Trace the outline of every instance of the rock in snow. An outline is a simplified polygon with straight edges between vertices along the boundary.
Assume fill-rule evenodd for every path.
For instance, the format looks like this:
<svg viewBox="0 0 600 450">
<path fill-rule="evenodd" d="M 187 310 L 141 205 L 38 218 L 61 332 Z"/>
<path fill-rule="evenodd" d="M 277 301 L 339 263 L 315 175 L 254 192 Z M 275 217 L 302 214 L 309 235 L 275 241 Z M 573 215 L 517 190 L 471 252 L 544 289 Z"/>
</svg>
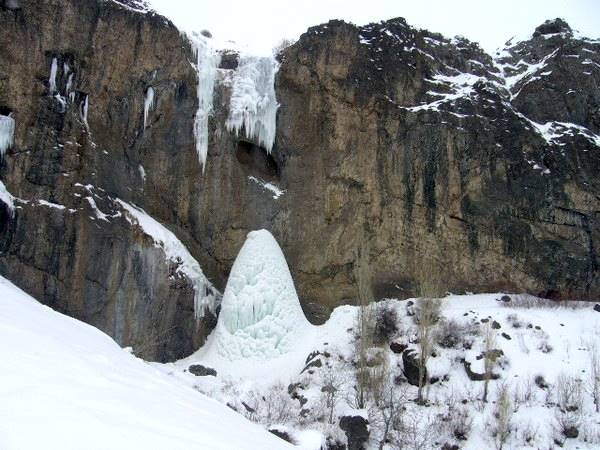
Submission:
<svg viewBox="0 0 600 450">
<path fill-rule="evenodd" d="M 250 232 L 233 265 L 222 301 L 222 308 L 212 342 L 210 351 L 217 351 L 220 356 L 230 360 L 246 358 L 264 360 L 270 359 L 291 351 L 294 344 L 311 325 L 304 316 L 285 257 L 273 236 L 266 230 Z"/>
</svg>

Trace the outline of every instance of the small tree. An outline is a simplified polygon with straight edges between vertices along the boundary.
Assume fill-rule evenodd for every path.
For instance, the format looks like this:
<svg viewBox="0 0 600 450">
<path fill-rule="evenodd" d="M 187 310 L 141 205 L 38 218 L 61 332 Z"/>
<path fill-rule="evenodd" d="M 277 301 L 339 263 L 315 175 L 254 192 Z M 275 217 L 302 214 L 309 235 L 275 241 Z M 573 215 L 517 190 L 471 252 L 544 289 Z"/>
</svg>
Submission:
<svg viewBox="0 0 600 450">
<path fill-rule="evenodd" d="M 496 333 L 488 321 L 484 333 L 484 351 L 483 355 L 484 361 L 484 385 L 483 402 L 487 402 L 489 382 L 492 377 L 494 367 L 495 368 L 499 353 L 496 349 Z"/>
<path fill-rule="evenodd" d="M 590 342 L 588 346 L 590 355 L 590 389 L 595 407 L 596 413 L 600 413 L 600 356 L 599 347 L 597 342 Z"/>
<path fill-rule="evenodd" d="M 328 367 L 323 379 L 323 385 L 321 389 L 323 394 L 328 415 L 328 424 L 334 424 L 334 415 L 336 406 L 338 403 L 343 386 L 344 385 L 343 380 L 340 376 L 338 371 L 331 367 Z"/>
<path fill-rule="evenodd" d="M 501 450 L 508 439 L 510 435 L 512 427 L 512 420 L 513 410 L 509 386 L 503 383 L 499 388 L 495 408 L 493 413 L 494 423 L 492 430 L 497 449 Z"/>
<path fill-rule="evenodd" d="M 357 356 L 356 379 L 356 399 L 357 407 L 361 409 L 366 407 L 367 391 L 369 388 L 369 373 L 367 365 L 368 351 L 372 344 L 373 318 L 373 312 L 371 306 L 373 299 L 373 295 L 371 287 L 371 279 L 369 263 L 369 253 L 367 241 L 363 237 L 361 247 L 357 253 L 355 264 L 355 277 L 357 282 L 359 307 L 357 317 L 356 356 Z"/>
<path fill-rule="evenodd" d="M 418 403 L 424 403 L 423 388 L 427 383 L 426 376 L 426 366 L 434 347 L 434 328 L 440 318 L 441 302 L 439 299 L 429 298 L 419 298 L 415 315 L 415 319 L 417 326 L 417 335 L 419 343 L 419 369 L 418 392 Z"/>
</svg>

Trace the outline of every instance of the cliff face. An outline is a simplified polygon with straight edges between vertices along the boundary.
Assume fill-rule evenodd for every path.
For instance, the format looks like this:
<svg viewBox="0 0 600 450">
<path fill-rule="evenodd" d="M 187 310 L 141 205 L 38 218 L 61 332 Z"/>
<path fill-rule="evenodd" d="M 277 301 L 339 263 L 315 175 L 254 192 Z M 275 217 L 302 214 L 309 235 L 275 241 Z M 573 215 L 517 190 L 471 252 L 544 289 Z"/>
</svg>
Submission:
<svg viewBox="0 0 600 450">
<path fill-rule="evenodd" d="M 138 10 L 139 4 L 80 0 L 4 1 L 0 8 L 0 114 L 15 118 L 14 144 L 2 159 L 0 178 L 14 198 L 15 211 L 0 203 L 0 272 L 46 304 L 95 325 L 147 358 L 167 360 L 188 354 L 200 345 L 214 318 L 210 313 L 198 321 L 194 316 L 194 296 L 217 297 L 248 230 L 270 228 L 284 250 L 305 310 L 318 322 L 332 307 L 356 297 L 355 265 L 358 247 L 369 253 L 375 296 L 410 296 L 431 279 L 453 291 L 525 290 L 563 298 L 600 295 L 597 260 L 600 151 L 599 42 L 576 38 L 566 24 L 555 21 L 541 26 L 531 40 L 513 45 L 494 60 L 474 44 L 414 29 L 400 19 L 360 28 L 338 21 L 312 28 L 282 54 L 276 85 L 279 107 L 275 145 L 270 156 L 254 143 L 226 130 L 231 90 L 228 80 L 237 59 L 223 57 L 209 127 L 208 159 L 204 169 L 200 164 L 192 132 L 198 104 L 195 58 L 188 42 L 164 17 Z M 150 234 L 125 205 L 135 205 L 175 235 L 199 263 L 211 283 L 202 284 L 182 268 L 186 265 Z M 279 198 L 263 186 L 268 181 L 285 191 Z"/>
</svg>

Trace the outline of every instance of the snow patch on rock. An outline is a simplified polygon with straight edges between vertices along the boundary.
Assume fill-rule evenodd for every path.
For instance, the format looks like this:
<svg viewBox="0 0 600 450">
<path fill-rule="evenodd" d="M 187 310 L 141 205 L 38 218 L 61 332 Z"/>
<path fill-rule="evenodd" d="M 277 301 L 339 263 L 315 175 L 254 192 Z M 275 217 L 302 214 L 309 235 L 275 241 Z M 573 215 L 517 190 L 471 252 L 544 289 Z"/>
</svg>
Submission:
<svg viewBox="0 0 600 450">
<path fill-rule="evenodd" d="M 168 229 L 149 215 L 142 209 L 116 198 L 117 203 L 125 210 L 125 216 L 130 223 L 137 225 L 149 236 L 153 239 L 155 246 L 163 250 L 168 260 L 178 264 L 177 271 L 187 277 L 192 283 L 195 291 L 194 306 L 195 316 L 198 320 L 203 317 L 206 309 L 215 315 L 219 303 L 220 295 L 204 274 L 198 262 L 189 252 L 183 243 Z"/>
</svg>

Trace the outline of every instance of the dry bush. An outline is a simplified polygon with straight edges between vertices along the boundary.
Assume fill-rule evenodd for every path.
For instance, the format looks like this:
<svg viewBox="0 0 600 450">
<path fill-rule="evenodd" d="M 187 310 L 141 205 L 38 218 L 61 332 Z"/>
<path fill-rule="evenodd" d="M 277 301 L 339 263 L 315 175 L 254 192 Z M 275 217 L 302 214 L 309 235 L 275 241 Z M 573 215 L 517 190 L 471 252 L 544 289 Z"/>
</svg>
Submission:
<svg viewBox="0 0 600 450">
<path fill-rule="evenodd" d="M 241 403 L 242 407 L 239 409 L 245 417 L 252 421 L 260 423 L 268 426 L 284 424 L 295 418 L 293 413 L 296 409 L 296 405 L 287 392 L 286 387 L 282 384 L 275 384 L 266 393 L 262 394 L 254 391 L 250 391 Z"/>
<path fill-rule="evenodd" d="M 492 417 L 491 430 L 495 445 L 498 450 L 502 450 L 510 435 L 513 427 L 512 420 L 513 412 L 513 406 L 511 400 L 510 389 L 507 384 L 501 384 L 498 388 L 497 398 Z"/>
<path fill-rule="evenodd" d="M 284 38 L 282 39 L 276 43 L 272 50 L 272 52 L 275 57 L 277 56 L 281 53 L 287 48 L 291 46 L 296 42 L 294 39 Z"/>
<path fill-rule="evenodd" d="M 383 303 L 379 303 L 376 307 L 373 329 L 373 342 L 379 345 L 387 343 L 398 333 L 398 316 L 395 308 L 391 305 Z"/>
<path fill-rule="evenodd" d="M 417 326 L 417 334 L 419 350 L 419 375 L 418 400 L 419 404 L 424 402 L 423 391 L 423 387 L 427 381 L 425 376 L 426 366 L 429 359 L 434 348 L 435 327 L 440 320 L 441 310 L 441 300 L 434 298 L 419 298 L 414 318 Z"/>
<path fill-rule="evenodd" d="M 441 320 L 436 337 L 436 341 L 439 346 L 443 348 L 456 348 L 465 343 L 468 336 L 475 336 L 479 334 L 479 327 L 475 324 L 471 322 L 460 321 L 453 319 Z"/>
<path fill-rule="evenodd" d="M 581 381 L 572 376 L 561 374 L 554 385 L 557 409 L 555 412 L 554 428 L 558 436 L 569 438 L 573 438 L 578 436 L 582 420 L 582 415 L 583 393 Z"/>
</svg>

